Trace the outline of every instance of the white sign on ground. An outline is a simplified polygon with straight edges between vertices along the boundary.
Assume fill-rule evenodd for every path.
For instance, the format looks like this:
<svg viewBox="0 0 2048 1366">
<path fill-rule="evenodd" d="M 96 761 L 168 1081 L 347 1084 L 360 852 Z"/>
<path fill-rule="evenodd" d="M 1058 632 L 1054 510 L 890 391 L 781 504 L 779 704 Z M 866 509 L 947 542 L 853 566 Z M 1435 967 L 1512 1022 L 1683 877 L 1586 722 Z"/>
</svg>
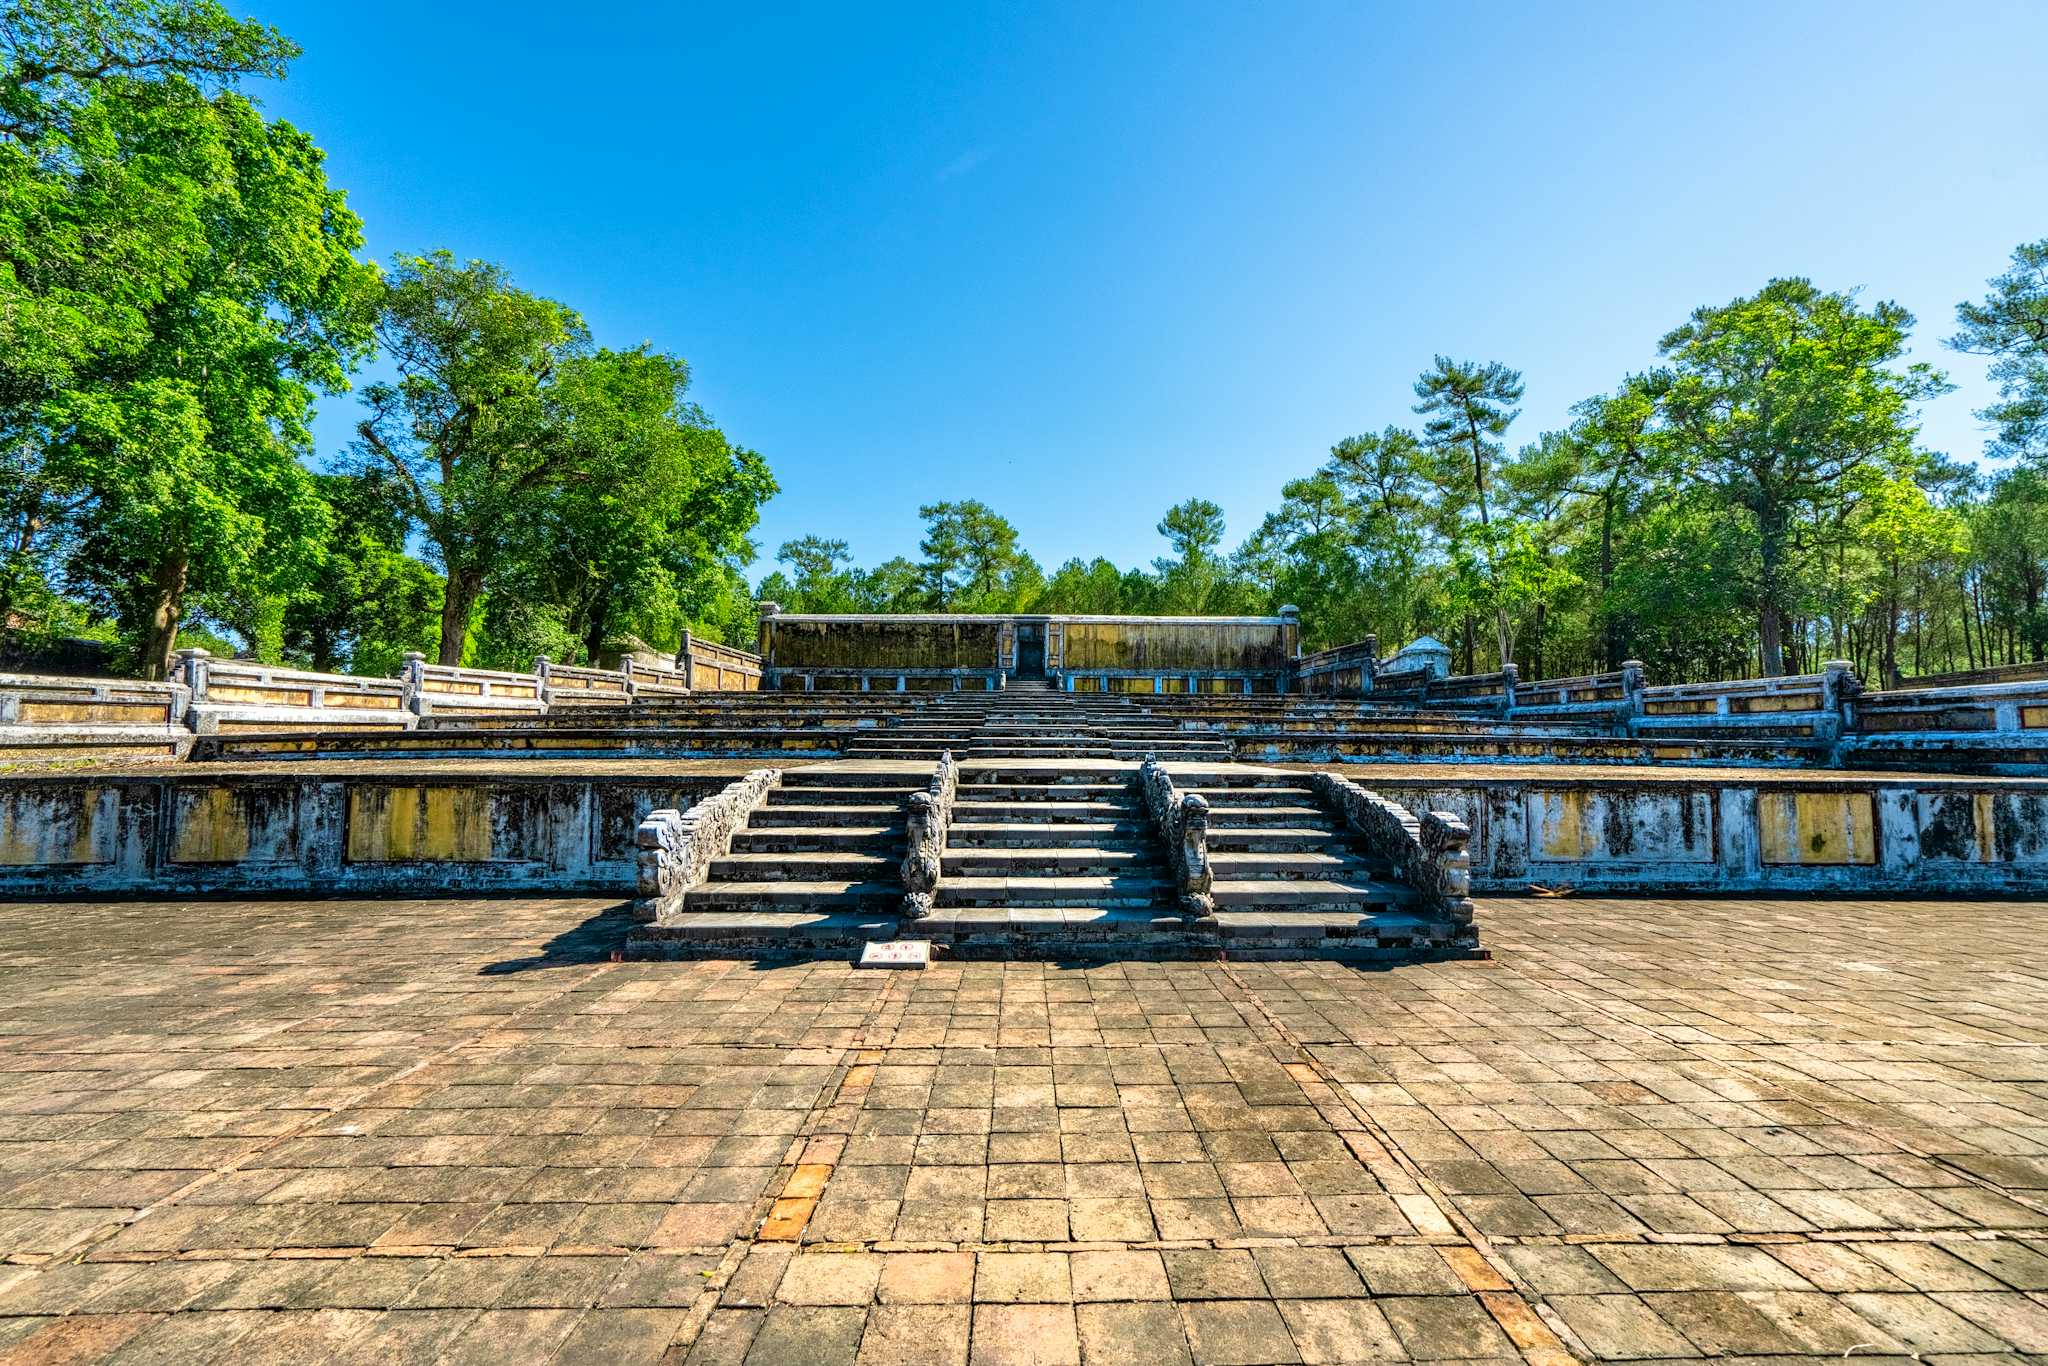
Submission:
<svg viewBox="0 0 2048 1366">
<path fill-rule="evenodd" d="M 916 940 L 868 941 L 858 963 L 859 967 L 918 969 L 926 968 L 931 960 L 931 941 Z"/>
</svg>

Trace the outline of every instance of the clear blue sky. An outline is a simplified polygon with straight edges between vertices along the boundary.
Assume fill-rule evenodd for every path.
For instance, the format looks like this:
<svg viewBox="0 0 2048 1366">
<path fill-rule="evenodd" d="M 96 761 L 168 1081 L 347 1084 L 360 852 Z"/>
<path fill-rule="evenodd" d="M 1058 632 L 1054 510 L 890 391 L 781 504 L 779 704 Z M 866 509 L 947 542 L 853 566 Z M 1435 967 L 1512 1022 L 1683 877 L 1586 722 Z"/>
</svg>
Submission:
<svg viewBox="0 0 2048 1366">
<path fill-rule="evenodd" d="M 1224 506 L 1233 545 L 1343 435 L 1410 420 L 1411 381 L 1435 352 L 1513 364 L 1528 384 L 1517 444 L 1562 421 L 1568 405 L 1652 361 L 1656 339 L 1700 303 L 1725 301 L 1783 273 L 1902 302 L 1919 316 L 1918 353 L 1952 369 L 1960 389 L 1926 410 L 1927 443 L 1963 456 L 1981 450 L 1982 364 L 1941 349 L 1957 300 L 1980 293 L 2016 243 L 2048 236 L 2048 4 L 1421 5 L 1416 7 L 1124 4 L 837 7 L 243 0 L 307 49 L 267 107 L 312 131 L 366 224 L 371 254 L 439 248 L 505 262 L 522 284 L 579 308 L 602 343 L 651 342 L 692 362 L 695 394 L 732 437 L 765 453 L 782 485 L 759 531 L 765 560 L 782 540 L 810 532 L 846 538 L 862 564 L 916 550 L 919 502 L 974 496 L 1006 513 L 1047 568 L 1076 553 L 1139 564 L 1165 549 L 1152 527 L 1169 503 L 1200 494 Z M 355 400 L 326 402 L 318 425 L 323 457 L 346 444 Z"/>
</svg>

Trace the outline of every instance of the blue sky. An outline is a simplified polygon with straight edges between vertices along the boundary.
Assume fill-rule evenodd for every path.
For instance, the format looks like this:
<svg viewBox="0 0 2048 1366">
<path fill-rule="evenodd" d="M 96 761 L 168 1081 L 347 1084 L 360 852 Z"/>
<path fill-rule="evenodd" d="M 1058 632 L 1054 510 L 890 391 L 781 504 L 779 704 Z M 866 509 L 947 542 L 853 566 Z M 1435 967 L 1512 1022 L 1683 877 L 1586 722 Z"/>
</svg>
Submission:
<svg viewBox="0 0 2048 1366">
<path fill-rule="evenodd" d="M 266 106 L 313 132 L 366 225 L 371 254 L 439 248 L 504 262 L 523 285 L 578 307 L 605 344 L 651 342 L 692 362 L 695 395 L 733 438 L 764 452 L 783 486 L 760 528 L 764 562 L 782 540 L 810 532 L 845 538 L 863 564 L 916 550 L 919 502 L 978 497 L 1009 516 L 1047 568 L 1076 553 L 1140 564 L 1165 549 L 1152 527 L 1168 504 L 1200 494 L 1224 506 L 1233 545 L 1343 435 L 1410 420 L 1411 382 L 1435 352 L 1517 366 L 1528 384 L 1517 444 L 1562 421 L 1569 404 L 1652 362 L 1656 339 L 1699 304 L 1726 301 L 1784 273 L 1901 302 L 1918 315 L 1917 353 L 1951 370 L 1959 389 L 1926 409 L 1927 444 L 1963 456 L 1981 450 L 1982 363 L 1941 349 L 1957 300 L 1978 294 L 2018 242 L 2048 237 L 2048 4 L 1220 6 L 1137 4 L 835 7 L 243 0 L 307 49 Z M 355 400 L 326 401 L 317 427 L 324 457 L 346 445 Z"/>
</svg>

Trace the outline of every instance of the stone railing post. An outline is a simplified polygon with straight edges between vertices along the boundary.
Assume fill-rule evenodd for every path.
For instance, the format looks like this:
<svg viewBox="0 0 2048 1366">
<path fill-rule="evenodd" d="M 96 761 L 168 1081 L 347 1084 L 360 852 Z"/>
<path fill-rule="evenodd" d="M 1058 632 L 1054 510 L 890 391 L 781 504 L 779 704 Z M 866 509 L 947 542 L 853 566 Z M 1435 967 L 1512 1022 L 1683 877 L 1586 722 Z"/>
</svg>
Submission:
<svg viewBox="0 0 2048 1366">
<path fill-rule="evenodd" d="M 425 697 L 424 683 L 425 655 L 418 651 L 405 652 L 400 678 L 404 685 L 404 708 L 416 715 L 426 715 L 431 707 Z"/>
<path fill-rule="evenodd" d="M 1633 729 L 1633 721 L 1644 713 L 1643 701 L 1646 684 L 1646 667 L 1642 660 L 1625 660 L 1621 666 L 1623 701 L 1620 716 L 1625 731 Z"/>
<path fill-rule="evenodd" d="M 1518 666 L 1512 662 L 1502 664 L 1501 672 L 1503 676 L 1502 690 L 1504 715 L 1512 711 L 1516 703 L 1516 691 L 1519 681 Z"/>
<path fill-rule="evenodd" d="M 541 710 L 545 715 L 553 710 L 553 702 L 549 671 L 549 658 L 543 655 L 536 657 L 533 671 L 537 681 L 536 693 L 541 703 Z"/>
<path fill-rule="evenodd" d="M 207 699 L 207 685 L 209 669 L 210 652 L 204 648 L 192 647 L 177 650 L 171 674 L 173 681 L 181 682 L 188 688 L 192 702 L 202 702 Z"/>
<path fill-rule="evenodd" d="M 680 642 L 674 660 L 674 666 L 683 676 L 684 686 L 694 691 L 694 669 L 692 658 L 693 635 L 689 628 L 682 630 Z"/>
<path fill-rule="evenodd" d="M 958 767 L 950 751 L 943 752 L 927 790 L 913 793 L 906 801 L 907 823 L 907 849 L 901 870 L 906 889 L 902 918 L 909 921 L 922 920 L 931 913 L 943 866 L 943 860 L 958 781 Z"/>
<path fill-rule="evenodd" d="M 1852 727 L 1854 702 L 1862 690 L 1862 684 L 1854 672 L 1851 661 L 1832 660 L 1825 663 L 1822 679 L 1822 708 L 1828 714 L 1831 731 L 1825 738 L 1836 742 Z"/>
</svg>

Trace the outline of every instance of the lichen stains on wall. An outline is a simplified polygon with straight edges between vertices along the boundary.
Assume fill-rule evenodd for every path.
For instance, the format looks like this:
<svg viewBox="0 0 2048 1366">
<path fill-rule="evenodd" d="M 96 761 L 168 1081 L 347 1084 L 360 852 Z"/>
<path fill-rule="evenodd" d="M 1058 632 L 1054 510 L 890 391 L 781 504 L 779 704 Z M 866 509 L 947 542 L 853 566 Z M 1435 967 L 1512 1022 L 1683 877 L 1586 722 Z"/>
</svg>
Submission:
<svg viewBox="0 0 2048 1366">
<path fill-rule="evenodd" d="M 1530 792 L 1526 797 L 1531 860 L 1690 863 L 1712 863 L 1715 853 L 1712 794 L 1708 792 L 1602 791 L 1588 788 Z"/>
<path fill-rule="evenodd" d="M 1761 857 L 1765 865 L 1839 866 L 1875 864 L 1877 856 L 1873 803 L 1870 794 L 1850 792 L 1764 792 L 1758 798 Z"/>
<path fill-rule="evenodd" d="M 116 795 L 110 788 L 68 785 L 20 789 L 0 793 L 0 865 L 21 867 L 104 864 L 114 862 L 116 833 Z"/>
<path fill-rule="evenodd" d="M 346 860 L 351 863 L 421 860 L 487 861 L 493 856 L 491 795 L 488 789 L 477 787 L 365 786 L 350 791 L 347 821 Z"/>
</svg>

